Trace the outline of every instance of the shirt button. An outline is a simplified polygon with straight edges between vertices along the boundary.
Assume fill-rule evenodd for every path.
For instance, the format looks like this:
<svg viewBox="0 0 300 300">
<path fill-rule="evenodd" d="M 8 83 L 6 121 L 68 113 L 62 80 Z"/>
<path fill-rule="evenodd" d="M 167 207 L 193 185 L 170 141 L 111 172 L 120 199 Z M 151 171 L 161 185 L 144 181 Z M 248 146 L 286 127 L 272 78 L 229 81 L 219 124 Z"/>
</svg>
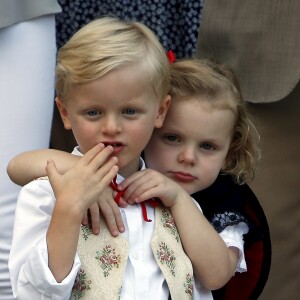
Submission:
<svg viewBox="0 0 300 300">
<path fill-rule="evenodd" d="M 136 254 L 133 254 L 133 258 L 136 260 L 140 259 L 139 258 L 139 254 L 138 253 L 134 253 Z"/>
</svg>

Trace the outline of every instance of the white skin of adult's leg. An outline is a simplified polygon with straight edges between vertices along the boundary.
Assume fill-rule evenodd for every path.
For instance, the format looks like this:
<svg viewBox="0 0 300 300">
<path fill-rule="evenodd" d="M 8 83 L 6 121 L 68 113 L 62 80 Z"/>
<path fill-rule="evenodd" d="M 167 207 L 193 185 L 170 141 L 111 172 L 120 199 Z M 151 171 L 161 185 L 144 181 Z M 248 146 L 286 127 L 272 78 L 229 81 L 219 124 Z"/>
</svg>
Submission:
<svg viewBox="0 0 300 300">
<path fill-rule="evenodd" d="M 48 147 L 49 143 L 54 97 L 54 74 L 56 47 L 55 36 L 55 22 L 54 15 L 48 15 L 0 29 L 0 101 L 1 105 L 0 158 L 0 232 L 0 296 L 1 300 L 13 299 L 7 265 L 12 235 L 15 208 L 19 187 L 11 182 L 6 172 L 7 165 L 11 158 L 21 152 Z"/>
</svg>

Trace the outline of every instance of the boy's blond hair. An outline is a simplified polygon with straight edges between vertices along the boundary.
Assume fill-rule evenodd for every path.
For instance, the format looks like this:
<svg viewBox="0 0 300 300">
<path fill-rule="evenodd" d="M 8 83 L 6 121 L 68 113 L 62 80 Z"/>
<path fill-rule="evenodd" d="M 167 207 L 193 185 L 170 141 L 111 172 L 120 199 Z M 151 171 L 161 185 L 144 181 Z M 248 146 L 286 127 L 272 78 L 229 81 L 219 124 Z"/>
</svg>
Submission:
<svg viewBox="0 0 300 300">
<path fill-rule="evenodd" d="M 58 52 L 58 60 L 56 70 L 56 88 L 57 96 L 63 101 L 68 100 L 70 87 L 75 84 L 84 84 L 100 78 L 109 72 L 128 64 L 140 65 L 142 69 L 153 88 L 160 101 L 167 94 L 169 87 L 169 70 L 168 61 L 164 49 L 152 31 L 143 24 L 136 22 L 128 22 L 112 17 L 104 17 L 91 22 L 79 30 Z"/>
<path fill-rule="evenodd" d="M 259 136 L 254 126 L 249 117 L 245 102 L 242 95 L 238 81 L 233 72 L 226 66 L 210 60 L 187 59 L 176 62 L 170 65 L 171 85 L 169 93 L 176 101 L 176 96 L 183 100 L 190 99 L 204 101 L 213 109 L 231 109 L 234 113 L 236 118 L 232 134 L 232 141 L 226 159 L 226 166 L 221 172 L 232 175 L 237 183 L 242 184 L 254 178 L 255 165 L 260 156 L 260 151 L 258 146 Z"/>
</svg>

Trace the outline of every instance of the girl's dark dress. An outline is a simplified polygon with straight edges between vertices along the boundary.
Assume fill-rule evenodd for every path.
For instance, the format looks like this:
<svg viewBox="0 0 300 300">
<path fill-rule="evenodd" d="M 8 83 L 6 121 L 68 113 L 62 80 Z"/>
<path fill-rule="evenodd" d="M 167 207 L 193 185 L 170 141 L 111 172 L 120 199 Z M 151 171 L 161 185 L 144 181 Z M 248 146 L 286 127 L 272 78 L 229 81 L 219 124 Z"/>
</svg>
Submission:
<svg viewBox="0 0 300 300">
<path fill-rule="evenodd" d="M 241 185 L 236 184 L 229 175 L 219 175 L 216 181 L 208 188 L 192 195 L 200 205 L 204 214 L 218 232 L 221 232 L 225 227 L 243 222 L 247 223 L 249 227 L 249 231 L 244 237 L 244 242 L 245 258 L 247 265 L 247 272 L 243 273 L 236 273 L 224 288 L 213 292 L 214 299 L 239 299 L 244 300 L 253 299 L 257 299 L 261 293 L 267 280 L 271 263 L 271 246 L 269 228 L 264 212 L 258 200 L 250 188 L 247 184 Z"/>
</svg>

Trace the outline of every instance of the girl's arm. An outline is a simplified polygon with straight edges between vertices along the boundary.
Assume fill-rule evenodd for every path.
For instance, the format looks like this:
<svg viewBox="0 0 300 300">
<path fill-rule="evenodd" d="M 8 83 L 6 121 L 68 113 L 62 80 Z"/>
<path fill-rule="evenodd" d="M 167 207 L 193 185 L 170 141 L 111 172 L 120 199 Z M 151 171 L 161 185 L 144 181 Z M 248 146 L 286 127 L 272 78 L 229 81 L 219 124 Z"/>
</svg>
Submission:
<svg viewBox="0 0 300 300">
<path fill-rule="evenodd" d="M 239 257 L 239 249 L 232 247 L 228 247 L 197 207 L 195 203 L 188 198 L 187 194 L 178 193 L 178 200 L 169 208 L 176 224 L 183 246 L 193 265 L 195 274 L 201 283 L 207 288 L 211 290 L 219 289 L 225 285 L 235 273 Z"/>
<path fill-rule="evenodd" d="M 139 203 L 153 197 L 158 197 L 166 207 L 168 207 L 173 217 L 177 228 L 185 251 L 192 263 L 195 275 L 204 287 L 211 290 L 217 289 L 225 285 L 234 274 L 236 269 L 239 255 L 238 249 L 231 247 L 228 248 L 220 236 L 207 220 L 188 193 L 175 182 L 165 176 L 154 170 L 147 169 L 136 173 L 127 178 L 119 185 L 119 189 L 126 189 L 123 198 L 130 204 L 135 202 Z"/>
<path fill-rule="evenodd" d="M 19 185 L 23 186 L 35 179 L 47 175 L 46 170 L 47 161 L 50 159 L 54 160 L 58 169 L 58 172 L 63 174 L 68 170 L 72 168 L 80 158 L 80 157 L 73 155 L 69 153 L 58 150 L 50 149 L 45 149 L 43 150 L 37 150 L 25 152 L 18 155 L 13 158 L 9 163 L 7 168 L 7 172 L 11 180 L 15 183 Z"/>
<path fill-rule="evenodd" d="M 42 150 L 35 150 L 22 153 L 14 157 L 10 162 L 7 168 L 7 172 L 11 180 L 15 183 L 22 186 L 37 178 L 42 177 L 47 175 L 46 170 L 47 161 L 53 160 L 59 173 L 63 174 L 75 166 L 75 164 L 82 158 L 60 150 L 48 149 L 44 149 Z M 124 231 L 124 226 L 118 206 L 113 200 L 112 196 L 108 197 L 108 192 L 102 196 L 106 201 L 99 199 L 98 203 L 95 203 L 88 209 L 91 216 L 92 226 L 92 230 L 94 234 L 99 234 L 100 230 L 99 220 L 101 212 L 107 223 L 108 229 L 113 236 L 117 236 L 119 233 Z M 82 219 L 82 224 L 87 225 L 88 223 L 88 213 L 86 211 Z M 87 153 L 92 152 L 99 146 L 97 145 Z"/>
</svg>

